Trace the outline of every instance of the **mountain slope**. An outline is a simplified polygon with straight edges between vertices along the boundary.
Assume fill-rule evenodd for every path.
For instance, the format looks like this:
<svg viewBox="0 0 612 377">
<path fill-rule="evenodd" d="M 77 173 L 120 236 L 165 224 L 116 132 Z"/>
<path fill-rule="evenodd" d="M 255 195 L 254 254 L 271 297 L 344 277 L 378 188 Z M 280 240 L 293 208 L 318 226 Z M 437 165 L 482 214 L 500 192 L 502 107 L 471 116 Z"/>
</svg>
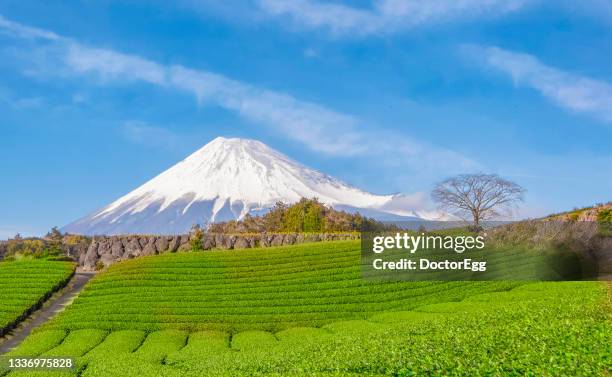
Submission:
<svg viewBox="0 0 612 377">
<path fill-rule="evenodd" d="M 277 202 L 293 203 L 302 198 L 317 198 L 323 203 L 339 209 L 362 212 L 368 216 L 396 220 L 422 217 L 417 213 L 403 209 L 400 213 L 390 210 L 394 203 L 405 201 L 406 196 L 394 195 L 376 195 L 362 191 L 330 176 L 304 166 L 258 141 L 234 138 L 230 139 L 218 137 L 182 161 L 133 191 L 100 210 L 64 227 L 63 232 L 86 234 L 156 233 L 163 234 L 186 232 L 194 223 L 205 224 L 211 222 L 242 218 L 248 213 L 254 215 L 263 213 Z"/>
</svg>

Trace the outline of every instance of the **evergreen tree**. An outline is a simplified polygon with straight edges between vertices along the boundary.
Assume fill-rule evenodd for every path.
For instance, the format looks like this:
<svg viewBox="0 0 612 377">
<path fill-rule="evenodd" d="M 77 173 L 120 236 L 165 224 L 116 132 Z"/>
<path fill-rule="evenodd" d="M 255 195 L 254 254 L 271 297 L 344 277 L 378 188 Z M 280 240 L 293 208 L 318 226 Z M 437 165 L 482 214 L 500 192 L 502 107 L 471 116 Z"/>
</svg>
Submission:
<svg viewBox="0 0 612 377">
<path fill-rule="evenodd" d="M 319 203 L 317 199 L 314 199 L 305 203 L 304 216 L 303 223 L 303 227 L 302 231 L 307 232 L 321 232 L 323 229 L 323 217 L 324 209 L 323 205 Z"/>
<path fill-rule="evenodd" d="M 45 236 L 46 239 L 53 241 L 61 241 L 63 237 L 62 233 L 59 231 L 57 226 L 54 226 Z"/>
</svg>

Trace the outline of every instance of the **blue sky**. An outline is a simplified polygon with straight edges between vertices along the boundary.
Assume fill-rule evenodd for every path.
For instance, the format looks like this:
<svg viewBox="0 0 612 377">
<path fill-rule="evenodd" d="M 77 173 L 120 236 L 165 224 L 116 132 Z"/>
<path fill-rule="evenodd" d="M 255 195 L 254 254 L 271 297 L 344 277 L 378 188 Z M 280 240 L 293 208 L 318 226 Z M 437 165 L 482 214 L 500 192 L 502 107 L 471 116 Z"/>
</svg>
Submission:
<svg viewBox="0 0 612 377">
<path fill-rule="evenodd" d="M 373 193 L 423 192 L 424 204 L 434 183 L 455 173 L 495 172 L 524 186 L 529 191 L 518 215 L 533 216 L 611 200 L 612 186 L 612 5 L 596 0 L 582 2 L 523 0 L 358 1 L 349 3 L 310 0 L 198 1 L 35 1 L 0 1 L 0 170 L 0 239 L 16 234 L 41 234 L 54 225 L 63 225 L 113 201 L 190 154 L 218 135 L 259 139 L 295 159 Z"/>
</svg>

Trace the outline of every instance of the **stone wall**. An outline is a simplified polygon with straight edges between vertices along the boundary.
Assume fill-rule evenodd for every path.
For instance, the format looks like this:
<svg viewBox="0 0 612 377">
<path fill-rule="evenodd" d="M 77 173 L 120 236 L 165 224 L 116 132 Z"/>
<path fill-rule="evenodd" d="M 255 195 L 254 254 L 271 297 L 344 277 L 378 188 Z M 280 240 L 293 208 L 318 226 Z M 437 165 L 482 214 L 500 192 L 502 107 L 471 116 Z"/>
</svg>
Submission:
<svg viewBox="0 0 612 377">
<path fill-rule="evenodd" d="M 191 249 L 190 235 L 163 236 L 155 235 L 150 236 L 138 235 L 125 235 L 123 236 L 97 236 L 93 238 L 86 252 L 81 254 L 78 259 L 80 266 L 86 270 L 95 270 L 123 260 L 131 259 L 136 257 Z M 257 247 L 265 247 L 300 244 L 299 243 L 339 240 L 354 240 L 359 239 L 359 233 L 335 233 L 313 234 L 291 233 L 287 234 L 251 234 L 247 235 L 209 234 L 204 234 L 200 243 L 200 248 L 204 250 L 219 249 L 239 249 Z"/>
</svg>

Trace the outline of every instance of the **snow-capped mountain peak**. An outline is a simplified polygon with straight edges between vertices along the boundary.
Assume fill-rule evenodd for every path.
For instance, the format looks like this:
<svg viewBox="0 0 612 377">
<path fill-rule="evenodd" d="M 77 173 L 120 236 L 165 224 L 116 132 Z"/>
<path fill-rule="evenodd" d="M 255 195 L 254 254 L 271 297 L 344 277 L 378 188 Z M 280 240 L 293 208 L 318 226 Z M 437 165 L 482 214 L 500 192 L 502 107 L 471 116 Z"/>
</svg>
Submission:
<svg viewBox="0 0 612 377">
<path fill-rule="evenodd" d="M 211 222 L 242 218 L 248 213 L 256 214 L 265 212 L 277 202 L 292 203 L 302 198 L 317 198 L 322 202 L 336 208 L 376 212 L 397 200 L 397 195 L 376 195 L 358 189 L 328 175 L 307 167 L 256 140 L 218 137 L 180 162 L 151 180 L 97 212 L 66 226 L 63 230 L 74 233 L 96 234 L 139 233 L 173 233 L 186 231 L 194 223 L 204 224 Z M 394 213 L 388 208 L 381 213 Z"/>
</svg>

